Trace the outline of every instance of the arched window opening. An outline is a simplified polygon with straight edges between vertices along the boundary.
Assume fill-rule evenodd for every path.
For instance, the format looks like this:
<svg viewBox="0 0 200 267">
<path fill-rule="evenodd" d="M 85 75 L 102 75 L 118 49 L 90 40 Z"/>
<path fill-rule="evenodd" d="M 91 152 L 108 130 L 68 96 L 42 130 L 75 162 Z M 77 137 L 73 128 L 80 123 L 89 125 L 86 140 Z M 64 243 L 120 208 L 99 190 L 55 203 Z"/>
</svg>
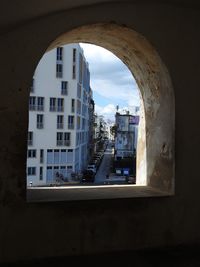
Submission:
<svg viewBox="0 0 200 267">
<path fill-rule="evenodd" d="M 104 196 L 98 194 L 102 189 L 100 191 L 95 188 L 90 191 L 79 188 L 79 193 L 71 189 L 67 199 L 84 199 L 125 197 L 163 195 L 170 195 L 174 193 L 174 96 L 170 78 L 167 70 L 156 51 L 144 37 L 130 29 L 113 24 L 94 24 L 80 27 L 64 34 L 56 39 L 47 50 L 51 52 L 55 47 L 57 60 L 56 65 L 56 77 L 61 78 L 65 70 L 62 62 L 63 58 L 63 48 L 65 44 L 84 43 L 94 44 L 105 48 L 112 52 L 125 63 L 137 82 L 140 92 L 140 125 L 138 135 L 136 173 L 136 187 L 131 185 L 127 188 L 120 187 L 120 191 L 113 188 L 109 189 L 105 187 Z M 36 105 L 40 112 L 37 116 L 36 120 L 38 129 L 42 129 L 44 122 L 44 117 L 42 113 L 43 95 L 36 98 L 30 98 L 30 108 Z M 49 104 L 52 111 L 56 110 L 59 112 L 63 112 L 63 100 L 59 97 L 50 97 Z M 47 152 L 47 161 L 56 160 L 65 157 L 64 151 L 50 148 Z M 65 132 L 61 130 L 56 133 L 57 146 L 63 142 L 70 144 L 71 138 L 70 132 Z M 73 49 L 72 58 L 72 79 L 77 79 L 76 64 L 77 51 Z M 81 103 L 72 99 L 70 107 L 71 111 L 76 109 L 81 112 L 82 108 Z M 58 174 L 61 171 L 59 167 L 52 170 L 50 165 L 46 172 Z M 61 87 L 62 93 L 67 93 L 67 81 L 63 81 Z M 57 123 L 61 128 L 63 124 L 62 113 L 57 119 Z M 32 142 L 34 135 L 30 130 L 28 137 L 28 143 Z M 35 174 L 35 168 L 29 168 L 27 173 Z M 41 161 L 44 160 L 44 152 L 41 148 L 40 153 Z M 81 88 L 77 85 L 77 96 L 81 95 Z M 68 122 L 72 128 L 74 124 L 73 117 Z M 84 123 L 77 119 L 76 124 L 81 126 Z M 142 194 L 134 195 L 137 190 L 142 190 Z M 79 63 L 85 61 L 80 56 Z M 34 190 L 30 190 L 29 195 L 33 195 Z M 40 175 L 44 171 L 40 166 Z M 84 157 L 84 152 L 82 151 L 82 157 Z M 45 69 L 42 75 L 45 76 Z M 81 71 L 81 75 L 86 75 Z M 35 82 L 33 78 L 33 88 Z M 32 151 L 28 153 L 36 153 Z M 79 79 L 82 79 L 79 74 Z"/>
<path fill-rule="evenodd" d="M 136 161 L 137 141 L 139 122 L 140 98 L 136 82 L 127 67 L 111 52 L 98 46 L 82 43 L 75 43 L 58 47 L 46 53 L 41 59 L 35 71 L 30 92 L 29 107 L 29 120 L 27 166 L 27 187 L 54 186 L 91 185 L 122 184 L 136 184 Z"/>
</svg>

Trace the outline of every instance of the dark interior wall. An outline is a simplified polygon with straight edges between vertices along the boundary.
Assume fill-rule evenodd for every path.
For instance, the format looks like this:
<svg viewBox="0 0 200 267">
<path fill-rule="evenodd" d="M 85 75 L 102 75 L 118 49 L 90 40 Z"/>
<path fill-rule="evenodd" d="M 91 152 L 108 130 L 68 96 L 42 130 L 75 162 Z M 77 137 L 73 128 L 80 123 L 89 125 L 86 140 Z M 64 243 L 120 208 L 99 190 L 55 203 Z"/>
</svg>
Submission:
<svg viewBox="0 0 200 267">
<path fill-rule="evenodd" d="M 200 134 L 198 109 L 200 76 L 199 52 L 200 42 L 199 32 L 200 28 L 199 10 L 179 6 L 152 4 L 135 5 L 129 4 L 111 3 L 65 11 L 30 21 L 0 37 L 1 74 L 0 79 L 1 90 L 0 95 L 0 119 L 1 123 L 0 158 L 0 215 L 0 260 L 4 261 L 42 257 L 88 253 L 116 250 L 127 250 L 148 247 L 175 245 L 182 243 L 198 242 L 200 237 L 199 225 L 200 225 L 199 164 Z M 34 70 L 40 58 L 52 41 L 62 33 L 75 27 L 96 22 L 112 22 L 132 28 L 145 36 L 153 45 L 166 65 L 170 73 L 175 91 L 176 119 L 176 131 L 175 135 L 176 151 L 175 197 L 103 200 L 29 204 L 25 202 L 26 141 L 28 122 L 28 91 Z"/>
</svg>

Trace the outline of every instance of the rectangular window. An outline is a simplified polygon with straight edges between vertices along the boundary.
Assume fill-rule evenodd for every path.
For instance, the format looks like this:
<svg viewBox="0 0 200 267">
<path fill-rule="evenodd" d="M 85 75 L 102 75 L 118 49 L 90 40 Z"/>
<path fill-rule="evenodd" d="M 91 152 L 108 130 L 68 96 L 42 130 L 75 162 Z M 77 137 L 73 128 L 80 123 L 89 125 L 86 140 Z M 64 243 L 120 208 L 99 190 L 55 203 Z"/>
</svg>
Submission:
<svg viewBox="0 0 200 267">
<path fill-rule="evenodd" d="M 61 94 L 63 95 L 67 95 L 68 93 L 68 82 L 66 81 L 62 81 L 61 84 Z"/>
<path fill-rule="evenodd" d="M 63 65 L 61 64 L 56 64 L 56 77 L 58 78 L 62 78 L 63 69 Z"/>
<path fill-rule="evenodd" d="M 59 112 L 63 112 L 64 110 L 64 99 L 62 98 L 58 98 L 57 101 L 57 111 Z"/>
<path fill-rule="evenodd" d="M 57 150 L 54 150 L 54 164 L 59 164 L 59 150 L 55 149 Z"/>
<path fill-rule="evenodd" d="M 77 113 L 80 114 L 81 114 L 81 101 L 77 100 Z"/>
<path fill-rule="evenodd" d="M 57 47 L 57 61 L 62 61 L 63 59 L 63 47 Z"/>
<path fill-rule="evenodd" d="M 81 129 L 80 128 L 80 123 L 81 121 L 79 116 L 77 116 L 77 130 Z"/>
<path fill-rule="evenodd" d="M 77 49 L 73 48 L 73 63 L 76 63 L 76 50 Z"/>
<path fill-rule="evenodd" d="M 86 121 L 83 117 L 82 120 L 82 130 L 86 129 L 85 128 L 85 121 Z"/>
<path fill-rule="evenodd" d="M 71 102 L 71 112 L 74 113 L 75 111 L 75 99 L 72 99 Z"/>
<path fill-rule="evenodd" d="M 72 70 L 72 79 L 76 79 L 76 65 L 73 65 Z"/>
<path fill-rule="evenodd" d="M 56 98 L 50 98 L 50 109 L 48 110 L 52 111 L 56 111 Z"/>
<path fill-rule="evenodd" d="M 62 146 L 63 144 L 63 132 L 57 132 L 57 146 Z"/>
<path fill-rule="evenodd" d="M 34 82 L 35 82 L 33 77 L 32 82 L 30 89 L 30 93 L 33 93 L 35 88 L 34 87 Z"/>
<path fill-rule="evenodd" d="M 47 164 L 53 164 L 53 150 L 52 149 L 48 149 L 47 152 Z"/>
<path fill-rule="evenodd" d="M 83 58 L 82 54 L 79 53 L 79 83 L 82 84 L 83 74 Z"/>
<path fill-rule="evenodd" d="M 42 149 L 40 149 L 40 163 L 43 163 L 44 161 L 44 150 Z"/>
<path fill-rule="evenodd" d="M 38 129 L 42 129 L 44 126 L 44 115 L 42 114 L 37 114 L 37 127 Z"/>
<path fill-rule="evenodd" d="M 63 126 L 64 116 L 62 115 L 57 115 L 57 129 L 63 129 L 63 128 L 64 124 Z"/>
<path fill-rule="evenodd" d="M 78 82 L 77 87 L 77 97 L 80 98 L 81 98 L 81 86 Z"/>
<path fill-rule="evenodd" d="M 40 171 L 39 180 L 43 180 L 43 167 L 40 167 Z"/>
<path fill-rule="evenodd" d="M 68 149 L 67 156 L 67 162 L 72 163 L 73 161 L 73 149 Z"/>
<path fill-rule="evenodd" d="M 32 110 L 30 111 L 36 110 L 36 97 L 34 96 L 30 96 L 29 99 L 29 110 Z"/>
<path fill-rule="evenodd" d="M 28 152 L 28 158 L 36 158 L 36 150 L 34 149 L 29 149 Z"/>
<path fill-rule="evenodd" d="M 28 135 L 28 146 L 32 146 L 33 144 L 33 132 L 30 132 L 29 130 Z"/>
<path fill-rule="evenodd" d="M 66 149 L 62 149 L 61 152 L 60 163 L 62 164 L 66 164 L 67 162 L 67 153 Z"/>
<path fill-rule="evenodd" d="M 37 100 L 37 110 L 40 111 L 44 111 L 44 97 L 38 97 Z"/>
<path fill-rule="evenodd" d="M 68 118 L 68 129 L 74 129 L 74 116 L 69 115 Z"/>
<path fill-rule="evenodd" d="M 52 166 L 48 166 L 47 169 L 46 176 L 47 182 L 52 182 L 53 180 L 53 171 Z"/>
<path fill-rule="evenodd" d="M 28 176 L 35 175 L 36 175 L 36 167 L 29 167 L 28 166 L 27 171 Z"/>
<path fill-rule="evenodd" d="M 66 132 L 65 134 L 64 132 L 64 145 L 66 146 L 70 146 L 70 133 Z"/>
<path fill-rule="evenodd" d="M 78 140 L 79 136 L 77 132 L 76 134 L 76 146 L 80 145 L 79 144 L 79 138 Z"/>
</svg>

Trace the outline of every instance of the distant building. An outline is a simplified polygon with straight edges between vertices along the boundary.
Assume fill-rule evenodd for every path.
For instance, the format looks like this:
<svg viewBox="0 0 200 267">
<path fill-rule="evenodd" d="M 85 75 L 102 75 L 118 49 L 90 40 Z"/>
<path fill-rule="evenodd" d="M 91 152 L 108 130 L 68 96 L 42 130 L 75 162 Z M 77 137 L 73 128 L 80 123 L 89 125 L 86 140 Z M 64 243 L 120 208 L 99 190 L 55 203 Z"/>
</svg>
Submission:
<svg viewBox="0 0 200 267">
<path fill-rule="evenodd" d="M 138 132 L 139 116 L 137 115 L 130 115 L 127 111 L 127 114 L 121 114 L 117 112 L 116 111 L 115 120 L 116 118 L 115 125 L 116 123 L 115 138 L 115 159 L 121 159 L 126 157 L 130 157 L 134 155 L 136 151 L 137 147 L 137 136 Z"/>
<path fill-rule="evenodd" d="M 78 172 L 85 168 L 87 164 L 91 138 L 91 118 L 93 117 L 94 105 L 92 98 L 92 91 L 90 87 L 90 75 L 88 65 L 84 57 L 82 48 L 77 44 L 72 44 L 56 48 L 44 54 L 37 67 L 33 79 L 33 84 L 31 89 L 29 105 L 29 125 L 28 140 L 27 163 L 27 184 L 38 185 L 44 185 L 53 183 L 58 176 L 65 179 L 70 179 L 72 172 Z"/>
<path fill-rule="evenodd" d="M 104 122 L 103 117 L 99 115 L 96 112 L 94 115 L 94 130 L 93 135 L 94 133 L 93 137 L 94 143 L 94 152 L 99 151 L 97 150 L 102 149 L 102 144 L 104 136 Z"/>
</svg>

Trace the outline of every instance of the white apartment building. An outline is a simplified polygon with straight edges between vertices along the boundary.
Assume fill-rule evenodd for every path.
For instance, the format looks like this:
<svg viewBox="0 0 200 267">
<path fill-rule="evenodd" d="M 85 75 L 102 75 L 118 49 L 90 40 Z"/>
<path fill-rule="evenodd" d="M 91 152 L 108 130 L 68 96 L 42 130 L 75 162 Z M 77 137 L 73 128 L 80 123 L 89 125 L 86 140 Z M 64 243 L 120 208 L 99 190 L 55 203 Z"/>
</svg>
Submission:
<svg viewBox="0 0 200 267">
<path fill-rule="evenodd" d="M 27 186 L 31 185 L 47 185 L 53 183 L 58 176 L 65 179 L 71 179 L 71 173 L 80 171 L 87 166 L 88 159 L 88 142 L 89 136 L 91 111 L 89 111 L 92 94 L 90 86 L 90 75 L 88 65 L 84 57 L 83 51 L 79 44 L 70 44 L 62 47 L 59 47 L 44 54 L 35 71 L 33 78 L 33 83 L 31 88 L 29 106 L 29 125 L 28 140 L 27 163 Z"/>
</svg>

